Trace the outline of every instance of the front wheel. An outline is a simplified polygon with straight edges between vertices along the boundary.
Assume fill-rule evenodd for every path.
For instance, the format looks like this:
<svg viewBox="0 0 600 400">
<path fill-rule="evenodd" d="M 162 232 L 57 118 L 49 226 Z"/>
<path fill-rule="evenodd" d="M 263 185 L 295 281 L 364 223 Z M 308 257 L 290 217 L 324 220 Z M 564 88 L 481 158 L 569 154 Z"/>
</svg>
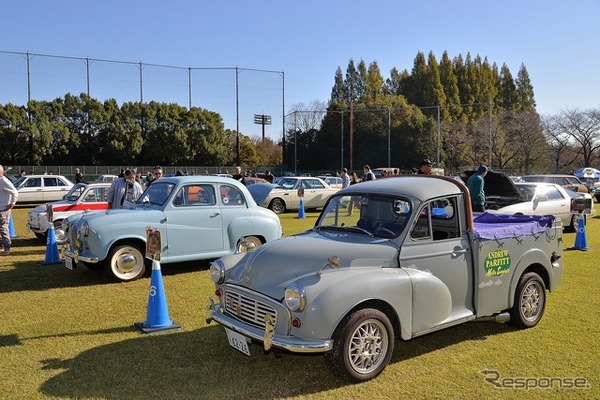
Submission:
<svg viewBox="0 0 600 400">
<path fill-rule="evenodd" d="M 325 360 L 327 365 L 332 372 L 344 379 L 357 382 L 367 381 L 379 375 L 390 361 L 394 346 L 394 332 L 390 321 L 384 313 L 375 309 L 362 309 L 352 314 L 344 320 L 336 330 L 333 336 L 333 348 L 325 354 Z"/>
<path fill-rule="evenodd" d="M 125 244 L 114 247 L 110 252 L 108 256 L 106 267 L 113 277 L 120 281 L 132 281 L 141 278 L 144 274 L 146 270 L 146 261 L 143 252 L 139 246 L 132 244 Z"/>
<path fill-rule="evenodd" d="M 538 324 L 542 317 L 545 309 L 546 299 L 546 288 L 544 282 L 537 273 L 527 273 L 522 276 L 517 287 L 514 304 L 510 311 L 510 324 L 519 328 L 531 328 Z"/>
</svg>

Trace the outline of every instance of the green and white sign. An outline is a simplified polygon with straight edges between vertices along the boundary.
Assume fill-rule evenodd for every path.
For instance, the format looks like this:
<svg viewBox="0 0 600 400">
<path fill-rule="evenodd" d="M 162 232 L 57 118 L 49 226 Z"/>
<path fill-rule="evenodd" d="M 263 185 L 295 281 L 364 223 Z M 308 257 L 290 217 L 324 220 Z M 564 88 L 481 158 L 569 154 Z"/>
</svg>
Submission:
<svg viewBox="0 0 600 400">
<path fill-rule="evenodd" d="M 500 276 L 505 274 L 509 272 L 511 262 L 511 258 L 508 250 L 498 250 L 489 253 L 485 260 L 485 266 L 486 276 Z"/>
</svg>

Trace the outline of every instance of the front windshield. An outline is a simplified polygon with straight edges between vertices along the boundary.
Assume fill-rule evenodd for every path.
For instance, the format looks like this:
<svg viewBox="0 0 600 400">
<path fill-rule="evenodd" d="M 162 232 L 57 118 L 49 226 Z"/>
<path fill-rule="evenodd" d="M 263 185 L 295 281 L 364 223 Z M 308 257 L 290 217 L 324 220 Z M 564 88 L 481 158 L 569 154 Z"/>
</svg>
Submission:
<svg viewBox="0 0 600 400">
<path fill-rule="evenodd" d="M 376 237 L 389 238 L 397 237 L 405 228 L 411 209 L 411 204 L 408 199 L 390 196 L 374 195 L 368 195 L 344 196 L 338 195 L 331 198 L 316 224 L 315 229 L 342 229 L 361 233 Z"/>
<path fill-rule="evenodd" d="M 83 184 L 76 184 L 76 185 L 72 187 L 70 191 L 64 196 L 64 199 L 68 201 L 76 201 L 83 192 L 87 185 Z"/>
<path fill-rule="evenodd" d="M 14 187 L 18 189 L 19 187 L 25 179 L 26 178 L 25 176 L 21 176 L 13 182 Z"/>
<path fill-rule="evenodd" d="M 140 203 L 148 203 L 161 206 L 165 204 L 170 196 L 173 190 L 175 185 L 173 183 L 156 181 L 148 187 L 144 193 L 140 197 L 137 202 Z"/>
</svg>

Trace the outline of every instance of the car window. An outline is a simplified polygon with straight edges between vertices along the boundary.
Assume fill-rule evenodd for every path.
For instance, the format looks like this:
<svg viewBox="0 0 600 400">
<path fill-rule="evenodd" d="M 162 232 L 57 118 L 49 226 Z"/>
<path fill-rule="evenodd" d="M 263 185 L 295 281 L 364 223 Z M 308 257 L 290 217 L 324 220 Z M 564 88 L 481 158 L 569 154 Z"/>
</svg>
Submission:
<svg viewBox="0 0 600 400">
<path fill-rule="evenodd" d="M 280 180 L 278 184 L 284 188 L 287 189 L 292 189 L 296 183 L 297 179 L 285 178 L 281 180 Z"/>
<path fill-rule="evenodd" d="M 106 201 L 107 191 L 105 188 L 92 188 L 86 192 L 85 196 L 83 200 L 85 202 L 102 202 Z"/>
<path fill-rule="evenodd" d="M 356 232 L 356 228 L 360 228 L 360 232 L 366 232 L 380 238 L 393 238 L 398 236 L 405 228 L 411 209 L 411 204 L 407 199 L 377 195 L 366 195 L 362 196 L 333 196 L 320 216 L 316 226 L 325 229 L 348 229 Z"/>
<path fill-rule="evenodd" d="M 46 187 L 53 187 L 58 186 L 57 179 L 53 177 L 44 177 L 43 179 L 45 188 Z"/>
<path fill-rule="evenodd" d="M 562 194 L 560 192 L 557 188 L 552 186 L 547 186 L 549 187 L 542 187 L 538 192 L 538 196 L 542 196 L 548 200 L 562 200 L 563 198 Z"/>
<path fill-rule="evenodd" d="M 243 195 L 239 189 L 233 186 L 227 185 L 220 185 L 220 193 L 221 201 L 222 205 L 227 206 L 240 206 L 245 204 L 245 200 Z"/>
<path fill-rule="evenodd" d="M 42 178 L 28 178 L 30 179 L 26 179 L 22 187 L 41 187 L 42 184 L 41 179 Z"/>
<path fill-rule="evenodd" d="M 324 189 L 325 187 L 322 183 L 322 182 L 316 179 L 310 179 L 303 181 L 309 186 L 305 186 L 306 188 L 317 189 Z"/>
<path fill-rule="evenodd" d="M 213 185 L 203 184 L 192 184 L 190 185 L 186 185 L 181 187 L 173 199 L 173 205 L 177 207 L 200 206 L 209 206 L 217 204 Z"/>
<path fill-rule="evenodd" d="M 459 219 L 457 212 L 457 197 L 450 197 L 431 201 L 424 205 L 420 212 L 419 217 L 411 233 L 411 237 L 415 239 L 432 239 L 435 241 L 456 238 L 461 236 Z"/>
</svg>

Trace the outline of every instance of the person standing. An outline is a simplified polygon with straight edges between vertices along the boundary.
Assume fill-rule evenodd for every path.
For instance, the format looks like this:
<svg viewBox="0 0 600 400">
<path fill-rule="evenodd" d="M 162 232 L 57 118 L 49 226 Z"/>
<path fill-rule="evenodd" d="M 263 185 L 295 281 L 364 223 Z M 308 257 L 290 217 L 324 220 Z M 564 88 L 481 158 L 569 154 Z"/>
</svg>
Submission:
<svg viewBox="0 0 600 400">
<path fill-rule="evenodd" d="M 369 165 L 364 165 L 363 170 L 364 173 L 362 179 L 363 182 L 371 180 L 376 180 L 376 178 L 374 174 L 371 170 Z"/>
<path fill-rule="evenodd" d="M 142 187 L 135 179 L 135 173 L 128 168 L 124 173 L 124 177 L 113 180 L 109 189 L 107 196 L 108 208 L 111 209 L 115 209 L 122 208 L 125 201 L 133 203 L 139 198 L 143 191 Z"/>
<path fill-rule="evenodd" d="M 426 158 L 425 158 L 420 162 L 419 167 L 419 171 L 418 169 L 417 174 L 431 175 L 432 168 L 433 162 Z"/>
<path fill-rule="evenodd" d="M 358 197 L 354 196 L 351 196 L 350 202 L 348 206 L 348 216 L 352 216 L 352 211 L 354 207 L 358 207 L 359 205 L 358 201 Z M 352 171 L 351 174 L 350 181 L 349 185 L 352 185 L 360 183 L 360 180 L 357 175 L 355 171 Z"/>
<path fill-rule="evenodd" d="M 478 168 L 476 172 L 468 178 L 466 185 L 469 190 L 471 198 L 471 202 L 473 211 L 478 212 L 485 212 L 485 199 L 484 182 L 484 178 L 488 171 L 488 167 L 482 164 Z"/>
<path fill-rule="evenodd" d="M 11 211 L 17 202 L 18 192 L 10 180 L 4 176 L 4 167 L 0 164 L 0 239 L 1 241 L 0 256 L 6 256 L 10 254 L 11 242 L 9 229 L 9 225 L 11 216 Z"/>
<path fill-rule="evenodd" d="M 163 172 L 162 167 L 158 166 L 155 166 L 153 170 L 152 179 L 147 182 L 147 187 L 149 187 L 152 183 L 161 178 L 162 178 L 163 174 Z"/>
<path fill-rule="evenodd" d="M 84 181 L 83 174 L 81 173 L 79 168 L 76 168 L 75 171 L 75 183 L 84 183 Z"/>
<path fill-rule="evenodd" d="M 350 175 L 349 177 L 347 168 L 344 167 L 341 172 L 342 186 L 342 188 L 344 188 L 350 185 Z"/>
<path fill-rule="evenodd" d="M 242 170 L 240 166 L 237 166 L 236 165 L 234 175 L 233 173 L 232 178 L 236 180 L 245 185 L 245 178 L 243 174 L 242 176 Z"/>
<path fill-rule="evenodd" d="M 268 181 L 269 183 L 273 183 L 274 179 L 274 175 L 269 171 L 271 170 L 266 170 L 264 175 L 264 179 Z"/>
</svg>

